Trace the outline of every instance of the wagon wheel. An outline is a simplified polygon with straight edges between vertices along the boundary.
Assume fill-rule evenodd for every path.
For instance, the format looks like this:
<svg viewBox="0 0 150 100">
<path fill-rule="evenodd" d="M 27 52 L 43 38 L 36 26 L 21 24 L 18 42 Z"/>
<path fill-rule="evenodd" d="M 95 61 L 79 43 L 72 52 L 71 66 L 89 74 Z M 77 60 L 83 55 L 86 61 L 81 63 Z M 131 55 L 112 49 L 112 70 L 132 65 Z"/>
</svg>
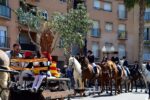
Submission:
<svg viewBox="0 0 150 100">
<path fill-rule="evenodd" d="M 40 38 L 40 40 L 41 52 L 42 52 L 46 51 L 51 53 L 52 49 L 52 45 L 54 37 L 52 34 L 52 31 L 48 30 L 47 30 L 43 32 Z"/>
</svg>

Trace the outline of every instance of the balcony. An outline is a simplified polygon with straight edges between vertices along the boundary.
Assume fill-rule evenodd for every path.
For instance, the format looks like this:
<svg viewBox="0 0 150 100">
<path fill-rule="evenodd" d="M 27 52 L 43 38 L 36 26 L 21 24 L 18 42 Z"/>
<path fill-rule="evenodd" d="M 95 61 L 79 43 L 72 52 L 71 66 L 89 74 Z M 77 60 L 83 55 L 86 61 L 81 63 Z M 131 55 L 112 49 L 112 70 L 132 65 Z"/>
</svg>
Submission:
<svg viewBox="0 0 150 100">
<path fill-rule="evenodd" d="M 11 17 L 11 10 L 8 6 L 2 5 L 0 3 L 0 17 L 7 18 L 5 19 L 10 19 Z"/>
<path fill-rule="evenodd" d="M 146 21 L 150 21 L 150 12 L 145 12 L 144 19 Z"/>
<path fill-rule="evenodd" d="M 36 51 L 36 46 L 32 44 L 20 43 L 22 51 L 23 50 L 25 50 Z"/>
<path fill-rule="evenodd" d="M 126 40 L 127 38 L 127 32 L 125 31 L 118 31 L 118 39 L 122 40 Z"/>
<path fill-rule="evenodd" d="M 10 41 L 9 37 L 0 36 L 0 48 L 10 48 L 9 39 Z"/>
</svg>

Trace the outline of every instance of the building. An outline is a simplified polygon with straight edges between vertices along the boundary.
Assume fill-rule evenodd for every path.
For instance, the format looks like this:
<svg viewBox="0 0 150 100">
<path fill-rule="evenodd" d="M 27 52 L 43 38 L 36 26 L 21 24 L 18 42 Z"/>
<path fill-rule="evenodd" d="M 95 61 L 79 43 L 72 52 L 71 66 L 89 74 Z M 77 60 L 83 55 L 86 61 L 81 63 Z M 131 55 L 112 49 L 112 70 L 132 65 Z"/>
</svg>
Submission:
<svg viewBox="0 0 150 100">
<path fill-rule="evenodd" d="M 89 32 L 89 34 L 87 37 L 87 48 L 93 51 L 96 58 L 96 61 L 100 61 L 100 60 L 104 55 L 102 51 L 103 46 L 104 47 L 109 47 L 107 48 L 111 51 L 118 51 L 118 56 L 121 58 L 126 55 L 130 62 L 132 62 L 138 59 L 138 11 L 138 7 L 136 7 L 128 13 L 124 5 L 123 0 L 106 0 L 108 1 L 102 0 L 86 0 L 85 3 L 90 17 L 94 22 L 93 26 Z M 17 22 L 17 18 L 15 14 L 9 9 L 16 9 L 21 5 L 18 0 L 2 0 L 0 3 L 0 47 L 4 49 L 9 49 L 11 48 L 13 43 L 17 42 L 18 40 L 21 45 L 23 50 L 34 50 L 36 49 L 29 39 L 29 38 L 26 33 L 27 33 L 26 28 L 20 26 Z M 37 6 L 45 10 L 44 15 L 46 15 L 45 18 L 50 18 L 51 14 L 56 11 L 62 12 L 67 12 L 67 0 L 26 0 L 30 6 L 31 7 L 35 7 Z M 59 48 L 54 51 L 52 55 L 56 56 L 61 63 L 64 59 L 62 50 L 63 49 Z M 31 35 L 35 40 L 36 34 L 36 33 Z M 74 53 L 74 54 L 77 53 L 77 49 Z"/>
<path fill-rule="evenodd" d="M 145 28 L 144 41 L 144 55 L 143 53 L 144 60 L 147 60 L 145 61 L 150 60 L 150 8 L 146 8 L 144 19 L 145 21 Z"/>
<path fill-rule="evenodd" d="M 126 55 L 130 62 L 132 62 L 136 60 L 138 60 L 138 7 L 134 6 L 136 7 L 132 10 L 128 12 L 127 13 L 127 9 L 125 7 L 123 0 L 106 0 L 108 1 L 102 0 L 86 0 L 86 3 L 89 14 L 91 19 L 94 20 L 94 23 L 87 40 L 88 48 L 92 50 L 97 59 L 97 61 L 104 56 L 103 49 L 103 48 L 108 47 L 109 51 L 118 51 L 118 55 L 120 59 L 121 58 Z M 111 54 L 110 57 L 112 56 Z"/>
</svg>

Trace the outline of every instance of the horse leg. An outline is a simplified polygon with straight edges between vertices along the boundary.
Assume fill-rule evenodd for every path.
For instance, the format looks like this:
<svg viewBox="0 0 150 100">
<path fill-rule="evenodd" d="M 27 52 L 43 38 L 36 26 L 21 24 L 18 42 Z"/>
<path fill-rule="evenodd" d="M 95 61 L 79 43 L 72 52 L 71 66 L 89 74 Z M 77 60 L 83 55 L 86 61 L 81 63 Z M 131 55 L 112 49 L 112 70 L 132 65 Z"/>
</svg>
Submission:
<svg viewBox="0 0 150 100">
<path fill-rule="evenodd" d="M 150 83 L 148 83 L 149 93 L 149 100 L 150 98 Z"/>
<path fill-rule="evenodd" d="M 149 92 L 148 91 L 148 85 L 146 79 L 146 77 L 142 74 L 141 74 L 145 84 L 145 93 Z"/>
</svg>

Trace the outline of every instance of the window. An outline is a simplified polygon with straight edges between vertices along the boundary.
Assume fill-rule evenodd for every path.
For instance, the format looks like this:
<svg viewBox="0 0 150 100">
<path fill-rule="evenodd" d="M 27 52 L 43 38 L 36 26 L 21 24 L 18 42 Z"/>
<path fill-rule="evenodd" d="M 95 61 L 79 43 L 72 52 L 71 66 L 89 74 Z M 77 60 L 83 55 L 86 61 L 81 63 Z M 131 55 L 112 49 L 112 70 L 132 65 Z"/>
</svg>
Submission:
<svg viewBox="0 0 150 100">
<path fill-rule="evenodd" d="M 93 3 L 93 7 L 97 9 L 100 9 L 100 0 L 94 0 Z"/>
<path fill-rule="evenodd" d="M 112 10 L 112 3 L 108 2 L 104 2 L 104 10 L 107 11 L 111 12 Z"/>
<path fill-rule="evenodd" d="M 118 26 L 118 30 L 121 31 L 125 31 L 126 29 L 126 28 L 125 24 L 121 24 Z"/>
<path fill-rule="evenodd" d="M 146 8 L 145 11 L 146 12 L 150 12 L 150 8 Z"/>
<path fill-rule="evenodd" d="M 97 21 L 93 21 L 93 25 L 91 35 L 95 37 L 99 37 L 100 35 L 99 22 Z"/>
<path fill-rule="evenodd" d="M 99 51 L 101 50 L 99 50 L 100 46 L 99 48 L 99 43 L 97 42 L 92 42 L 92 50 L 95 57 L 95 58 L 99 58 L 100 57 L 99 53 L 100 55 Z"/>
<path fill-rule="evenodd" d="M 45 11 L 42 11 L 42 15 L 45 21 L 46 20 L 47 22 L 48 18 L 48 13 L 45 9 Z"/>
<path fill-rule="evenodd" d="M 145 28 L 144 31 L 144 40 L 150 40 L 150 28 Z"/>
<path fill-rule="evenodd" d="M 113 28 L 113 24 L 109 22 L 106 22 L 105 27 L 105 31 L 110 32 L 111 32 Z"/>
<path fill-rule="evenodd" d="M 7 27 L 3 26 L 0 26 L 0 47 L 7 47 L 7 37 L 6 39 L 7 33 Z"/>
<path fill-rule="evenodd" d="M 124 4 L 119 4 L 118 7 L 118 15 L 119 19 L 123 19 L 127 18 L 127 14 L 126 9 Z"/>
<path fill-rule="evenodd" d="M 22 44 L 30 44 L 30 39 L 27 33 L 22 32 L 22 33 L 19 34 L 19 43 Z"/>
<path fill-rule="evenodd" d="M 59 0 L 62 2 L 66 2 L 66 0 Z"/>
<path fill-rule="evenodd" d="M 0 0 L 0 4 L 3 5 L 7 5 L 7 0 Z"/>
<path fill-rule="evenodd" d="M 119 58 L 123 58 L 121 57 L 126 56 L 125 45 L 121 44 L 117 46 L 119 47 L 118 48 Z"/>
<path fill-rule="evenodd" d="M 126 29 L 126 25 L 124 24 L 120 24 L 118 27 L 118 38 L 121 39 L 126 39 L 127 38 Z"/>
</svg>

